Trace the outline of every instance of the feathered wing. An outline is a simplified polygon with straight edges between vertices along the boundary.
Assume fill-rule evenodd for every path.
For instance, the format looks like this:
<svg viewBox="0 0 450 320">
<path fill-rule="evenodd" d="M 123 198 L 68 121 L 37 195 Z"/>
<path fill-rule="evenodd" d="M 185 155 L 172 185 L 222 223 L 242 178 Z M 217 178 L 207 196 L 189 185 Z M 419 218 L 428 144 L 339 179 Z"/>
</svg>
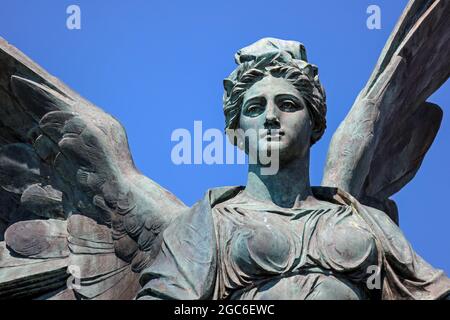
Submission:
<svg viewBox="0 0 450 320">
<path fill-rule="evenodd" d="M 407 6 L 389 39 L 367 84 L 358 96 L 352 108 L 333 136 L 329 149 L 322 185 L 339 187 L 352 194 L 363 203 L 385 211 L 398 223 L 398 217 L 396 205 L 389 197 L 396 193 L 414 177 L 420 166 L 439 129 L 442 118 L 442 110 L 436 105 L 425 101 L 450 77 L 450 0 L 411 0 Z"/>
<path fill-rule="evenodd" d="M 0 38 L 0 299 L 18 297 L 45 298 L 132 299 L 139 288 L 138 273 L 151 262 L 158 250 L 161 232 L 185 206 L 170 193 L 138 172 L 132 161 L 124 129 L 115 119 L 79 96 L 58 80 L 47 73 L 16 49 Z"/>
</svg>

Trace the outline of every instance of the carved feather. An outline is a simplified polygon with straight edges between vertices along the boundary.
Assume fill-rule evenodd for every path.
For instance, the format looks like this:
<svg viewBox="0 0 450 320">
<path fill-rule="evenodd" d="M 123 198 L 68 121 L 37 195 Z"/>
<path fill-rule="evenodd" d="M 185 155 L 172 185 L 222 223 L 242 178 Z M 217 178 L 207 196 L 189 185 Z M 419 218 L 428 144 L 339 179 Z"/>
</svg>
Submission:
<svg viewBox="0 0 450 320">
<path fill-rule="evenodd" d="M 442 117 L 442 112 L 438 106 L 426 102 L 427 98 L 437 90 L 450 76 L 450 2 L 445 0 L 411 0 L 389 39 L 367 84 L 359 95 L 350 111 L 333 136 L 329 149 L 322 184 L 326 186 L 336 186 L 348 191 L 362 202 L 385 211 L 397 222 L 396 206 L 389 198 L 407 184 L 414 176 L 421 164 L 438 131 Z"/>
<path fill-rule="evenodd" d="M 130 154 L 125 131 L 118 121 L 81 97 L 42 69 L 4 40 L 0 38 L 0 200 L 0 241 L 5 240 L 1 258 L 3 264 L 0 276 L 0 297 L 25 295 L 32 298 L 132 299 L 139 288 L 138 280 L 139 271 L 151 262 L 160 243 L 158 236 L 168 224 L 185 206 L 181 201 L 149 179 L 141 175 L 135 167 Z M 69 267 L 79 270 L 78 284 L 67 288 L 65 281 Z M 32 276 L 28 277 L 25 272 L 31 272 Z M 41 268 L 35 267 L 38 260 Z M 30 285 L 36 279 L 42 279 Z"/>
</svg>

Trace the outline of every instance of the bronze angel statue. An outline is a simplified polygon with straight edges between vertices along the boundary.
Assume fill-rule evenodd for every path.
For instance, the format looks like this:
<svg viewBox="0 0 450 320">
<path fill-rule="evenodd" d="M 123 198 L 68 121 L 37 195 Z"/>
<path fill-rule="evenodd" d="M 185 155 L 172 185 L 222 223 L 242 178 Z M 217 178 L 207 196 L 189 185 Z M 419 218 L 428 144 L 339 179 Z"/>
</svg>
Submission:
<svg viewBox="0 0 450 320">
<path fill-rule="evenodd" d="M 439 129 L 443 113 L 439 107 L 426 101 L 450 76 L 450 2 L 446 0 L 410 0 L 388 41 L 370 78 L 331 141 L 321 187 L 311 187 L 309 180 L 309 158 L 311 146 L 321 138 L 326 126 L 326 95 L 318 78 L 318 67 L 308 62 L 305 46 L 298 42 L 266 37 L 238 51 L 235 57 L 237 67 L 224 81 L 223 107 L 226 129 L 258 130 L 257 144 L 248 144 L 245 136 L 237 134 L 230 141 L 247 153 L 257 148 L 278 152 L 279 168 L 275 174 L 261 175 L 262 162 L 249 163 L 247 186 L 208 189 L 203 199 L 190 208 L 156 183 L 141 174 L 133 164 L 124 130 L 118 121 L 81 97 L 5 41 L 0 39 L 0 298 L 67 299 L 449 299 L 450 280 L 442 271 L 434 268 L 417 255 L 399 228 L 396 205 L 390 198 L 413 178 Z"/>
</svg>

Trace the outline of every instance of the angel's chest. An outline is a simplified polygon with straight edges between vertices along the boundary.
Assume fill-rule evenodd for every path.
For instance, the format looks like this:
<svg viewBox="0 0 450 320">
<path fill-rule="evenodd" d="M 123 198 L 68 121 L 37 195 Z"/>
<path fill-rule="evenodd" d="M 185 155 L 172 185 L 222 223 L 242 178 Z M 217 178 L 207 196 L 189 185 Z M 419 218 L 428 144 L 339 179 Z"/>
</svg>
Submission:
<svg viewBox="0 0 450 320">
<path fill-rule="evenodd" d="M 258 216 L 247 216 L 247 219 L 229 217 L 222 220 L 220 230 L 224 233 L 218 238 L 222 240 L 219 244 L 225 260 L 241 273 L 247 275 L 280 274 L 304 268 L 316 267 L 339 272 L 355 271 L 371 264 L 376 264 L 376 247 L 374 237 L 364 222 L 349 213 L 329 212 L 324 213 L 318 212 L 293 220 L 271 214 L 262 214 Z"/>
</svg>

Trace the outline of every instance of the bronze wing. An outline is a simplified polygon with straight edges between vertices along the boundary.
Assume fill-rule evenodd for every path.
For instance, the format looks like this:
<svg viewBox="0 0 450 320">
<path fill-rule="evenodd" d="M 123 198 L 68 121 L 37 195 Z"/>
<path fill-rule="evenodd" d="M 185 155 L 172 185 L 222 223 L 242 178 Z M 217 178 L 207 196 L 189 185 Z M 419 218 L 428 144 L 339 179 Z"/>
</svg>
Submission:
<svg viewBox="0 0 450 320">
<path fill-rule="evenodd" d="M 140 173 L 135 167 L 130 154 L 125 131 L 118 121 L 78 95 L 57 79 L 51 76 L 19 51 L 0 37 L 0 298 L 109 299 L 133 299 L 139 288 L 138 277 L 140 271 L 150 263 L 159 249 L 161 233 L 185 205 L 170 193 Z"/>
<path fill-rule="evenodd" d="M 450 0 L 410 0 L 388 41 L 368 82 L 356 99 L 352 108 L 333 136 L 328 152 L 322 185 L 339 187 L 350 193 L 363 203 L 385 211 L 398 224 L 398 216 L 396 205 L 389 197 L 396 193 L 414 177 L 420 166 L 439 129 L 442 118 L 442 111 L 438 106 L 426 101 L 450 76 Z"/>
</svg>

